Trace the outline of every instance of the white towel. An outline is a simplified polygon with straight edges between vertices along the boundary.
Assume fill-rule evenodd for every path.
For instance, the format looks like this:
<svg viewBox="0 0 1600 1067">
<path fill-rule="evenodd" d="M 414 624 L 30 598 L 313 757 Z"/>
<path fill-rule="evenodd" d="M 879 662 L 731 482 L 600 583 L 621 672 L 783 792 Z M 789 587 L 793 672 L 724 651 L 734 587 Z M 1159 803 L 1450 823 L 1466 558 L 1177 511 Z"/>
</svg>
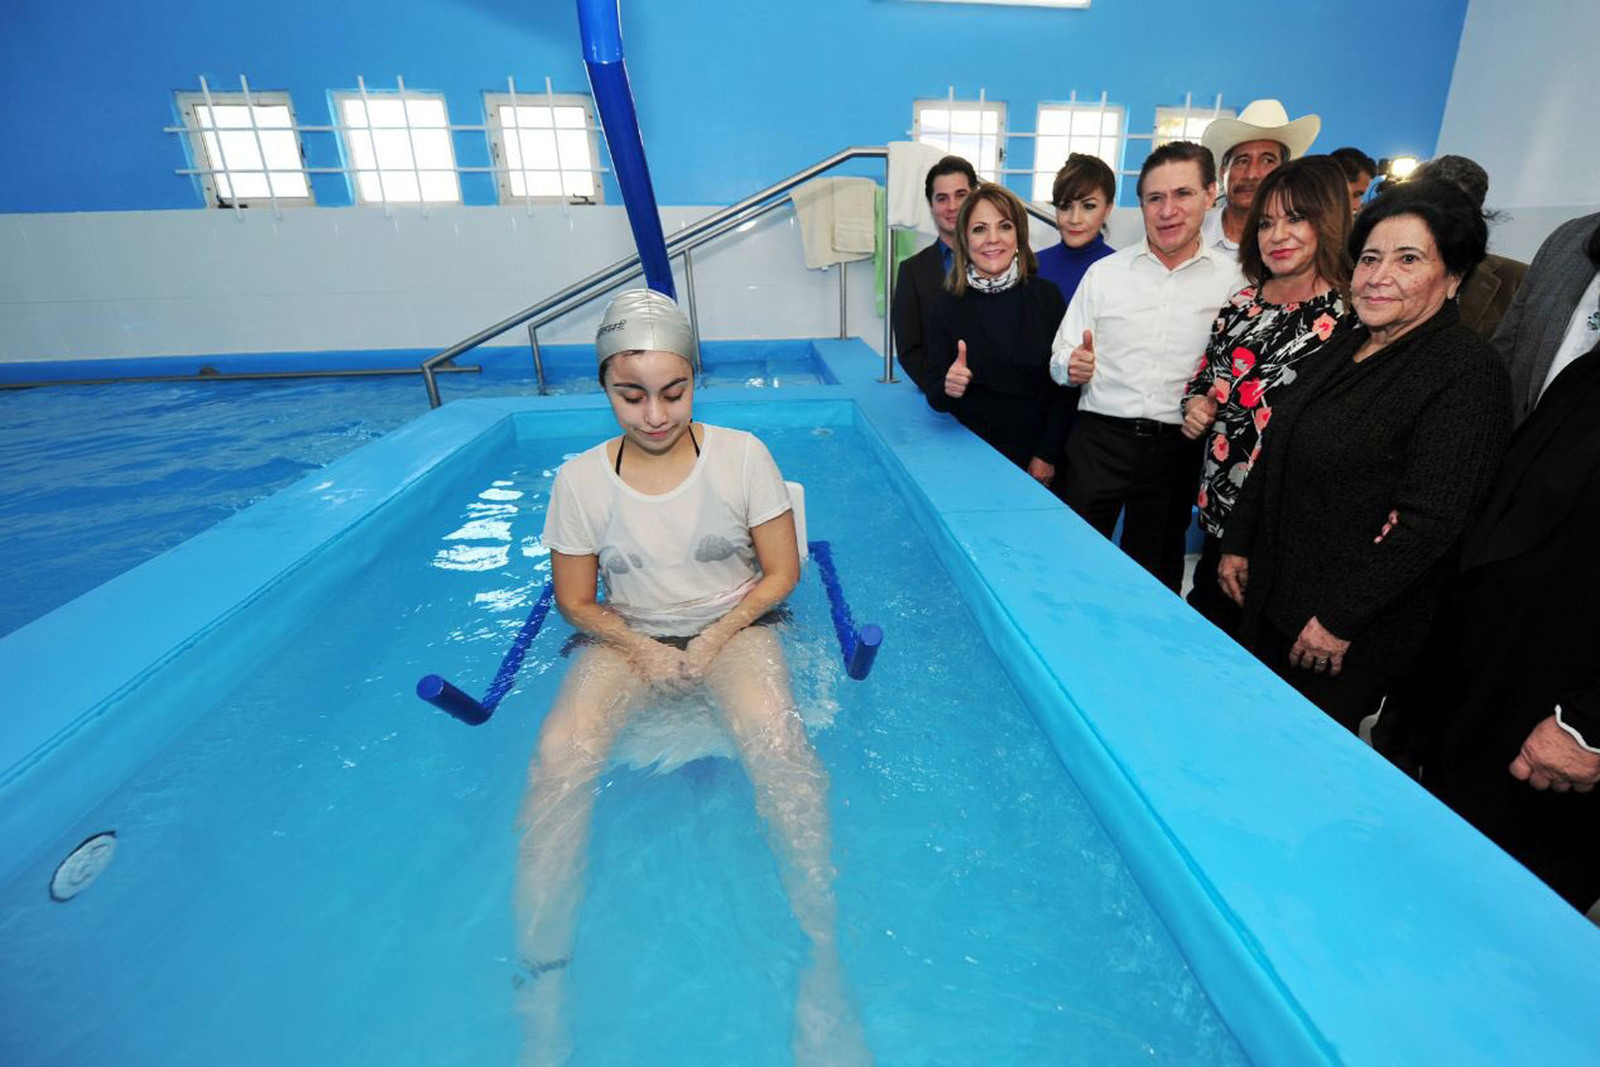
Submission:
<svg viewBox="0 0 1600 1067">
<path fill-rule="evenodd" d="M 835 187 L 834 202 L 834 247 L 841 252 L 856 253 L 863 257 L 870 256 L 876 251 L 877 237 L 876 205 L 878 184 L 870 179 L 844 179 Z"/>
<path fill-rule="evenodd" d="M 799 226 L 807 268 L 817 269 L 870 257 L 874 251 L 876 182 L 866 178 L 824 178 L 807 183 L 794 190 L 791 195 Z"/>
<path fill-rule="evenodd" d="M 914 229 L 933 235 L 938 233 L 929 212 L 925 189 L 927 172 L 948 153 L 937 147 L 916 142 L 889 142 L 888 147 L 888 225 Z"/>
</svg>

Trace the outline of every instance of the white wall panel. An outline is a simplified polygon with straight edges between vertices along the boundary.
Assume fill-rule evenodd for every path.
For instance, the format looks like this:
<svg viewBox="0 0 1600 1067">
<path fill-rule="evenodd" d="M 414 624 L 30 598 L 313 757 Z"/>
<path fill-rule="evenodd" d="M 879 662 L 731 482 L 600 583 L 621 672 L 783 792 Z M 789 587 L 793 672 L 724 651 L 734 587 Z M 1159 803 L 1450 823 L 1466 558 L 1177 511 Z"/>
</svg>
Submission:
<svg viewBox="0 0 1600 1067">
<path fill-rule="evenodd" d="M 1457 153 L 1477 160 L 1491 176 L 1488 204 L 1509 214 L 1493 233 L 1494 250 L 1516 258 L 1530 259 L 1545 236 L 1560 222 L 1600 209 L 1600 70 L 1594 43 L 1600 39 L 1600 4 L 1592 0 L 1539 0 L 1535 4 L 1508 0 L 1470 0 L 1435 154 Z"/>
<path fill-rule="evenodd" d="M 35 360 L 141 356 L 445 347 L 599 269 L 632 250 L 631 235 L 623 208 L 455 207 L 384 211 L 380 208 L 302 209 L 275 218 L 269 210 L 127 212 L 0 216 L 0 360 Z M 784 207 L 694 254 L 701 334 L 711 339 L 835 336 L 839 312 L 837 270 L 807 271 L 792 211 Z M 849 331 L 880 348 L 884 328 L 876 311 L 872 262 L 864 259 L 848 268 Z M 600 316 L 598 303 L 546 327 L 539 336 L 550 343 L 589 341 Z M 662 212 L 669 235 L 714 209 L 677 206 Z M 1139 233 L 1138 211 L 1119 208 L 1112 220 L 1113 239 Z M 1034 245 L 1053 243 L 1053 231 L 1035 223 Z M 500 343 L 526 343 L 521 327 Z"/>
</svg>

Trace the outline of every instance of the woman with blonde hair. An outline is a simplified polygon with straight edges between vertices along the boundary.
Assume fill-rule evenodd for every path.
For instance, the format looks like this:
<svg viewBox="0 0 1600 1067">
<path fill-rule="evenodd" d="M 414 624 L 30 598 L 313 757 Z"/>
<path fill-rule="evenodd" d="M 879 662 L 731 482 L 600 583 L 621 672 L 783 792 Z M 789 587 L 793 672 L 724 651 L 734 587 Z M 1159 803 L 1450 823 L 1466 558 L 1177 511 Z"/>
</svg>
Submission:
<svg viewBox="0 0 1600 1067">
<path fill-rule="evenodd" d="M 1052 339 L 1067 307 L 1058 286 L 1037 276 L 1037 261 L 1028 241 L 1028 217 L 1020 198 L 1001 185 L 985 182 L 967 198 L 958 217 L 954 258 L 945 296 L 935 310 L 929 346 L 928 401 L 934 409 L 953 413 L 963 424 L 1046 487 L 1054 483 L 1078 390 L 1056 385 L 1048 374 Z"/>
</svg>

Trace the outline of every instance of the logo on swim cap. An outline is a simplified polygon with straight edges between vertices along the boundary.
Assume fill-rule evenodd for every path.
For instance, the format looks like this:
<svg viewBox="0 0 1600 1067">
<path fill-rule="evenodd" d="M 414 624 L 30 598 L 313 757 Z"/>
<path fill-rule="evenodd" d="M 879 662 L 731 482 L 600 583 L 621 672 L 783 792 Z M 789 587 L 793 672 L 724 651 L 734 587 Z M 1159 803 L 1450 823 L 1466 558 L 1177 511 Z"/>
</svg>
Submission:
<svg viewBox="0 0 1600 1067">
<path fill-rule="evenodd" d="M 631 351 L 664 351 L 690 360 L 695 346 L 693 335 L 684 313 L 670 297 L 651 289 L 635 289 L 619 293 L 609 304 L 596 334 L 597 359 L 603 364 L 611 355 Z"/>
</svg>

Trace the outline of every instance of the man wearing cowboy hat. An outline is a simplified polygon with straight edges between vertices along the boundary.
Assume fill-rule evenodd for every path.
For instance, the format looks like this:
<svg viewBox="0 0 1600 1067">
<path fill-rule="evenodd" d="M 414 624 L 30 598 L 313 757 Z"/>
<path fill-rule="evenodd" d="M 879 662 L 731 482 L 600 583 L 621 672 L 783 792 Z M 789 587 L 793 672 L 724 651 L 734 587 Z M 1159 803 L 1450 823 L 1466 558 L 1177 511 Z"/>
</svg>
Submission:
<svg viewBox="0 0 1600 1067">
<path fill-rule="evenodd" d="M 1252 100 L 1237 118 L 1217 118 L 1207 126 L 1200 140 L 1214 155 L 1225 192 L 1225 205 L 1207 213 L 1202 236 L 1207 245 L 1236 256 L 1247 215 L 1260 181 L 1281 163 L 1305 154 L 1320 131 L 1320 116 L 1310 115 L 1291 121 L 1282 103 L 1275 99 Z"/>
</svg>

